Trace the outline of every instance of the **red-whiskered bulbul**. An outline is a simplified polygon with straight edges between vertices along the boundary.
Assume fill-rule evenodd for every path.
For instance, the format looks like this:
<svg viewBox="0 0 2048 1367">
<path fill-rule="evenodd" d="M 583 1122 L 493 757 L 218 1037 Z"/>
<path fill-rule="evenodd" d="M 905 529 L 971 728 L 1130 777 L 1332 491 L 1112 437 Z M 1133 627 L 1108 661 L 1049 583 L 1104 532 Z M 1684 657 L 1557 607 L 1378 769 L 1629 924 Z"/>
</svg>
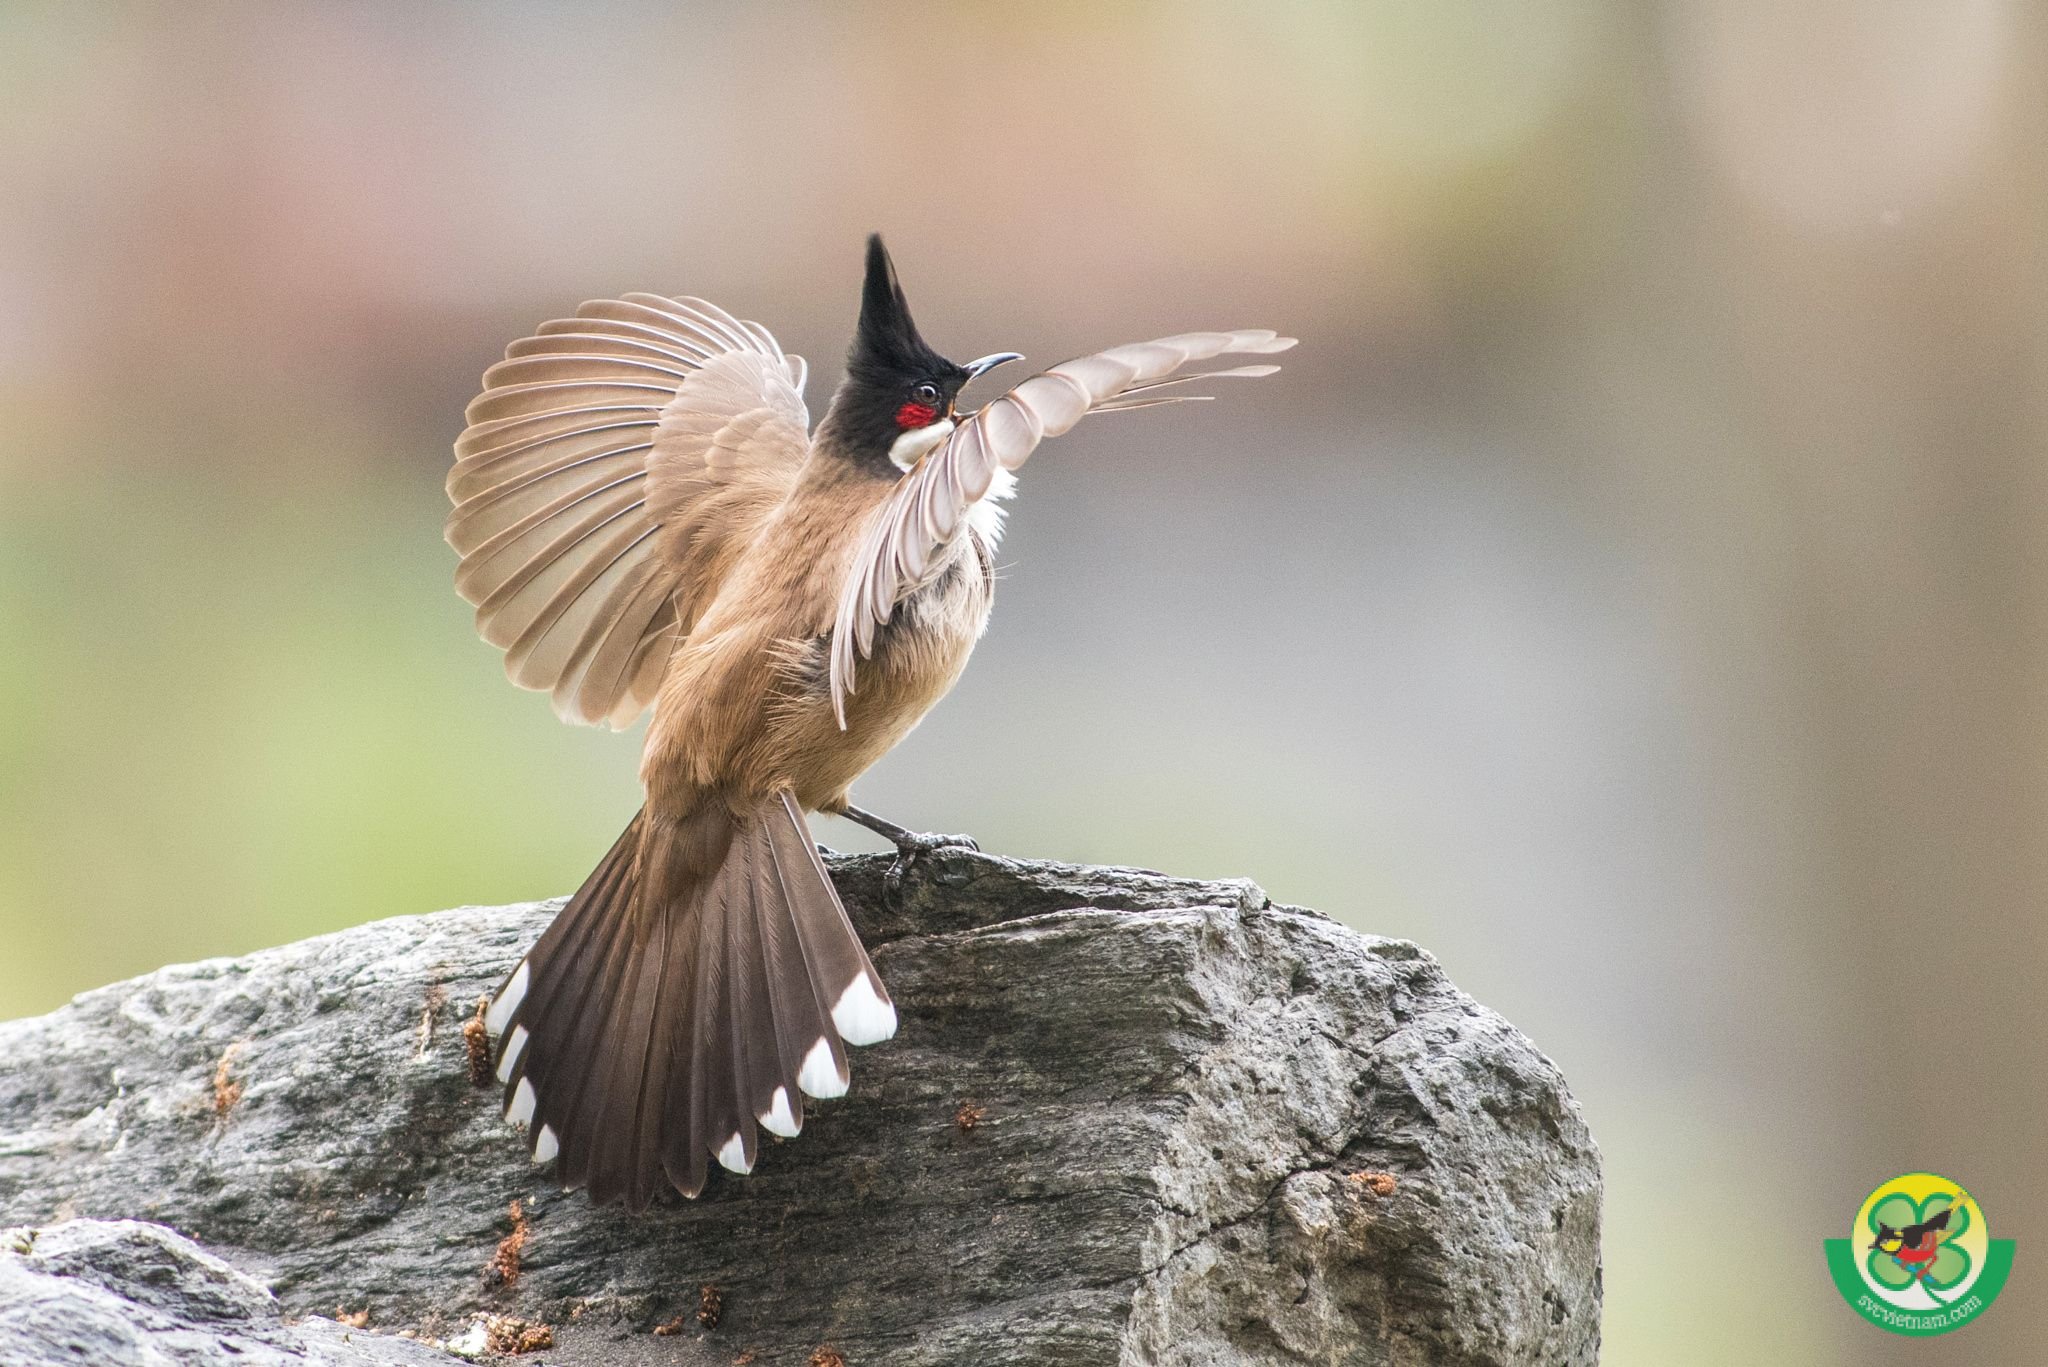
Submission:
<svg viewBox="0 0 2048 1367">
<path fill-rule="evenodd" d="M 710 1159 L 743 1174 L 757 1161 L 757 1129 L 795 1136 L 806 1097 L 840 1097 L 850 1085 L 845 1049 L 892 1036 L 897 1014 L 836 894 L 804 820 L 806 810 L 847 814 L 912 850 L 930 842 L 850 805 L 849 785 L 911 729 L 954 683 L 989 618 L 1001 500 L 1032 449 L 1089 413 L 1176 401 L 1161 391 L 1184 364 L 1226 353 L 1277 353 L 1294 343 L 1269 331 L 1198 332 L 1115 348 L 1054 366 L 972 413 L 956 407 L 962 386 L 1015 353 L 955 365 L 921 339 L 881 239 L 869 238 L 861 309 L 843 380 L 814 434 L 802 396 L 807 369 L 765 330 L 698 299 L 637 294 L 591 303 L 514 344 L 486 375 L 455 449 L 446 537 L 462 557 L 455 582 L 517 685 L 548 692 L 565 720 L 623 728 L 654 708 L 641 767 L 644 807 L 495 995 L 487 1013 L 509 1120 L 528 1125 L 535 1159 L 557 1158 L 561 1183 L 640 1210 L 667 1184 L 692 1197 L 705 1186 Z M 1209 375 L 1264 375 L 1277 367 L 1253 364 Z"/>
</svg>

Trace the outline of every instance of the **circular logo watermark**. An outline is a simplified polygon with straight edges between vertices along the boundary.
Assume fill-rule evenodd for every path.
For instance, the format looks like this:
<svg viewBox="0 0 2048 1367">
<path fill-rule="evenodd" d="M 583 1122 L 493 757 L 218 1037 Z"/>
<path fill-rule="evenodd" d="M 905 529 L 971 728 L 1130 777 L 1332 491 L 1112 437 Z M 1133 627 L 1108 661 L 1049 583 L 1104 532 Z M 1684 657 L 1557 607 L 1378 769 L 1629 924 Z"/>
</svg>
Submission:
<svg viewBox="0 0 2048 1367">
<path fill-rule="evenodd" d="M 2012 1264 L 2014 1241 L 1990 1239 L 1988 1217 L 1962 1187 L 1941 1175 L 1923 1172 L 1901 1175 L 1877 1187 L 1863 1203 L 1852 1222 L 1850 1238 L 1824 1241 L 1830 1269 L 1843 1298 L 1865 1318 L 1890 1332 L 1918 1336 L 1946 1333 L 1970 1321 L 1994 1300 L 2003 1287 Z"/>
</svg>

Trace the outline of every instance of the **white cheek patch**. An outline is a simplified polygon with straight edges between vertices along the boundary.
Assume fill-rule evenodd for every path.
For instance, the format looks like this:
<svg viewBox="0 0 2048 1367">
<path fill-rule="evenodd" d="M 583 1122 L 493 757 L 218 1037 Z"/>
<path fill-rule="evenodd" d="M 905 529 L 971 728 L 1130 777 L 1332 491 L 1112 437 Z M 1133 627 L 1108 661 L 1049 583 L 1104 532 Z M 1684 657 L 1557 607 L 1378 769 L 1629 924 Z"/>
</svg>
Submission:
<svg viewBox="0 0 2048 1367">
<path fill-rule="evenodd" d="M 955 428 L 952 419 L 942 419 L 933 424 L 903 432 L 893 443 L 889 452 L 889 459 L 899 468 L 907 471 L 915 465 L 919 459 L 944 442 Z"/>
</svg>

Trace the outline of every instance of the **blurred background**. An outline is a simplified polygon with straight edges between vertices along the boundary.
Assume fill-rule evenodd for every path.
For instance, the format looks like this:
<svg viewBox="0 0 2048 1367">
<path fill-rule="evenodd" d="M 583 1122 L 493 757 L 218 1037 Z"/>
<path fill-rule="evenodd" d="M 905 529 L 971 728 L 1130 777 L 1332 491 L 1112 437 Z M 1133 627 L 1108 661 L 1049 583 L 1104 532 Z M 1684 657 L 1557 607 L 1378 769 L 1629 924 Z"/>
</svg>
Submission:
<svg viewBox="0 0 2048 1367">
<path fill-rule="evenodd" d="M 441 485 L 464 404 L 504 344 L 589 297 L 639 289 L 707 295 L 813 359 L 812 412 L 823 410 L 856 309 L 862 234 L 887 232 L 926 336 L 956 357 L 1014 347 L 1038 362 L 1186 328 L 1265 324 L 1303 338 L 1283 373 L 1207 405 L 1090 422 L 1024 471 L 993 628 L 956 693 L 856 793 L 913 827 L 973 833 L 991 851 L 1255 878 L 1273 894 L 1421 944 L 1562 1065 L 1605 1152 L 1608 1361 L 1671 1364 L 2028 1361 L 2048 1297 L 2032 1256 L 1986 1320 L 1949 1339 L 1891 1340 L 1839 1303 L 1820 1256 L 1880 1180 L 1925 1167 L 1966 1183 L 2000 1235 L 2042 1240 L 2048 869 L 2047 111 L 2043 14 L 2014 0 L 1806 3 L 910 6 L 9 4 L 0 31 L 0 1017 L 43 1011 L 104 980 L 397 914 L 571 891 L 636 807 L 636 737 L 569 729 L 507 681 L 452 589 Z M 821 819 L 828 844 L 872 848 L 864 832 Z"/>
</svg>

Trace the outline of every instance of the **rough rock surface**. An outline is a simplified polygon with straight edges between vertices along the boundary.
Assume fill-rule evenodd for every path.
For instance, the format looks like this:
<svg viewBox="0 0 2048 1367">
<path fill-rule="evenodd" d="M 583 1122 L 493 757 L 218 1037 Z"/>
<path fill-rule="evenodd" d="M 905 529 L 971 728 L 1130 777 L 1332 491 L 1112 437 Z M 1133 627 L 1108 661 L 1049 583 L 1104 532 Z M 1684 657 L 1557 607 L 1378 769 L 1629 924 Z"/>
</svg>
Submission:
<svg viewBox="0 0 2048 1367">
<path fill-rule="evenodd" d="M 0 1365 L 78 1364 L 82 1367 L 158 1367 L 162 1364 L 238 1364 L 257 1367 L 432 1367 L 450 1362 L 447 1355 L 401 1338 L 366 1334 L 322 1316 L 286 1325 L 278 1302 L 264 1286 L 172 1231 L 146 1222 L 74 1220 L 40 1231 L 0 1229 Z"/>
<path fill-rule="evenodd" d="M 66 1295 L 132 1303 L 135 1335 L 173 1325 L 186 1298 L 262 1351 L 287 1352 L 296 1333 L 339 1363 L 374 1338 L 405 1362 L 435 1355 L 417 1342 L 278 1320 L 263 1285 L 290 1316 L 367 1313 L 370 1328 L 457 1341 L 488 1315 L 552 1325 L 551 1363 L 734 1363 L 956 1364 L 1224 1363 L 1579 1364 L 1597 1360 L 1600 1304 L 1598 1155 L 1555 1067 L 1511 1026 L 1458 991 L 1426 952 L 1269 901 L 1252 885 L 1010 860 L 951 849 L 923 859 L 891 890 L 886 857 L 835 858 L 832 870 L 902 1014 L 896 1039 L 855 1053 L 852 1095 L 814 1108 L 799 1139 L 770 1145 L 751 1177 L 716 1174 L 703 1199 L 631 1216 L 555 1189 L 498 1117 L 496 1089 L 473 1086 L 463 1026 L 559 902 L 398 918 L 234 959 L 179 966 L 87 993 L 50 1016 L 0 1024 L 0 1224 L 43 1227 L 28 1254 L 0 1254 L 0 1326 L 66 1276 Z M 83 1220 L 153 1220 L 189 1235 L 261 1286 L 163 1232 Z M 160 1279 L 107 1271 L 174 1249 L 181 1269 Z"/>
</svg>

